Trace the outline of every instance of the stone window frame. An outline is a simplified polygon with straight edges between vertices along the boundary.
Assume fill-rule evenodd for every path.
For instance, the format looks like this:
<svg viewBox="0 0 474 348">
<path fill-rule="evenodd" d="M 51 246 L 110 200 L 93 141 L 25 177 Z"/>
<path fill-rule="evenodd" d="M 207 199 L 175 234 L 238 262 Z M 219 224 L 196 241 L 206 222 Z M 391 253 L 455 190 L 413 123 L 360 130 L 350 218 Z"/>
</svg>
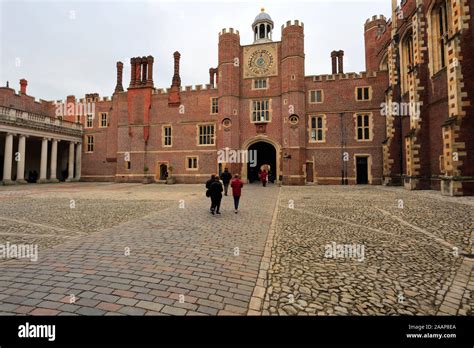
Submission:
<svg viewBox="0 0 474 348">
<path fill-rule="evenodd" d="M 409 89 L 409 74 L 411 70 L 414 63 L 414 44 L 413 31 L 412 26 L 408 27 L 400 41 L 400 46 L 399 50 L 400 56 L 400 73 L 401 77 L 400 81 L 401 85 L 401 90 L 402 94 L 408 93 Z"/>
<path fill-rule="evenodd" d="M 308 96 L 309 104 L 320 104 L 324 103 L 324 90 L 322 89 L 314 89 L 308 91 Z M 321 97 L 320 101 L 317 101 L 316 95 L 317 97 L 317 92 L 319 92 L 321 93 Z M 313 102 L 312 95 L 312 94 L 314 91 L 314 95 L 315 97 Z"/>
<path fill-rule="evenodd" d="M 446 0 L 437 0 L 431 5 L 427 13 L 427 23 L 428 31 L 427 29 L 428 41 L 429 67 L 431 77 L 448 67 L 448 43 L 447 45 L 448 37 L 452 31 L 451 18 L 452 17 L 451 8 Z M 444 37 L 441 36 L 440 27 L 439 10 L 444 11 L 444 25 L 446 26 L 444 29 Z M 442 45 L 444 45 L 444 66 L 442 65 L 441 52 Z M 442 6 L 444 2 L 444 6 Z"/>
<path fill-rule="evenodd" d="M 95 143 L 94 135 L 86 135 L 86 153 L 93 153 L 94 151 L 94 141 Z"/>
<path fill-rule="evenodd" d="M 252 85 L 251 83 L 252 88 L 250 89 L 255 90 L 268 90 L 269 88 L 269 78 L 256 78 L 252 80 Z M 256 85 L 257 81 L 265 81 L 265 87 L 257 87 Z"/>
<path fill-rule="evenodd" d="M 327 125 L 327 115 L 325 114 L 310 114 L 308 118 L 308 139 L 309 139 L 308 143 L 326 143 Z M 318 141 L 317 130 L 321 130 L 322 135 L 322 139 Z M 322 126 L 323 127 L 319 128 L 317 122 L 318 117 L 322 119 Z M 312 124 L 312 120 L 316 118 L 316 128 L 313 129 Z M 313 140 L 312 134 L 313 130 L 316 130 L 316 140 Z"/>
<path fill-rule="evenodd" d="M 106 112 L 102 112 L 101 111 L 100 116 L 99 128 L 107 128 L 109 126 L 108 117 L 108 113 Z M 105 124 L 106 124 L 104 127 L 103 123 L 104 119 L 103 117 L 105 114 Z"/>
<path fill-rule="evenodd" d="M 173 126 L 170 124 L 164 124 L 166 125 L 162 125 L 162 147 L 166 147 L 169 148 L 173 146 Z M 170 129 L 170 136 L 166 135 L 166 129 Z M 169 145 L 166 144 L 166 140 L 168 136 L 169 137 L 170 143 Z"/>
<path fill-rule="evenodd" d="M 354 126 L 355 132 L 354 139 L 358 142 L 369 142 L 373 141 L 374 133 L 373 127 L 374 127 L 373 117 L 373 113 L 371 112 L 357 112 L 353 114 L 354 122 Z M 358 136 L 358 129 L 362 127 L 358 126 L 358 116 L 368 116 L 369 123 L 368 127 L 364 125 L 364 117 L 362 120 L 363 123 L 362 128 L 364 131 L 364 129 L 368 128 L 369 134 L 369 138 L 365 139 L 365 132 L 362 133 L 364 138 L 364 139 L 359 139 Z"/>
<path fill-rule="evenodd" d="M 249 113 L 250 121 L 252 124 L 259 123 L 271 123 L 272 121 L 272 99 L 270 98 L 257 98 L 255 99 L 251 99 L 249 102 L 249 108 L 250 112 Z M 265 101 L 269 102 L 268 103 L 268 109 L 265 111 L 268 112 L 268 119 L 263 121 L 261 120 L 254 120 L 253 114 L 254 114 L 254 102 L 263 102 Z M 264 109 L 263 109 L 259 111 L 255 111 L 256 112 L 263 112 L 266 110 Z"/>
<path fill-rule="evenodd" d="M 368 85 L 364 85 L 366 86 L 356 86 L 354 91 L 355 95 L 355 98 L 356 102 L 368 102 L 372 101 L 373 93 L 372 86 Z M 363 99 L 358 99 L 358 91 L 359 89 L 363 89 L 363 96 L 362 94 Z M 369 98 L 367 99 L 365 99 L 364 92 L 364 91 L 367 87 L 368 88 L 369 94 Z"/>
<path fill-rule="evenodd" d="M 219 105 L 218 101 L 218 97 L 210 97 L 210 114 L 213 115 L 217 115 L 218 113 Z M 214 103 L 215 101 L 215 105 Z"/>
<path fill-rule="evenodd" d="M 199 156 L 186 156 L 185 159 L 185 167 L 187 171 L 198 171 L 199 169 Z M 191 159 L 195 159 L 195 161 L 196 167 L 189 167 L 189 160 Z"/>
<path fill-rule="evenodd" d="M 204 146 L 216 146 L 216 124 L 214 123 L 200 123 L 196 125 L 197 131 L 197 137 L 196 142 L 197 140 L 197 146 L 203 147 Z M 207 126 L 212 126 L 213 128 L 213 133 L 211 137 L 212 141 L 212 143 L 210 144 L 202 144 L 201 141 L 201 137 L 205 137 L 208 136 L 207 134 L 201 135 L 201 127 L 209 127 Z"/>
<path fill-rule="evenodd" d="M 84 128 L 91 129 L 95 127 L 93 127 L 94 115 L 92 114 L 87 114 L 85 118 L 85 123 Z M 89 127 L 89 116 L 90 118 L 90 124 L 91 124 Z"/>
</svg>

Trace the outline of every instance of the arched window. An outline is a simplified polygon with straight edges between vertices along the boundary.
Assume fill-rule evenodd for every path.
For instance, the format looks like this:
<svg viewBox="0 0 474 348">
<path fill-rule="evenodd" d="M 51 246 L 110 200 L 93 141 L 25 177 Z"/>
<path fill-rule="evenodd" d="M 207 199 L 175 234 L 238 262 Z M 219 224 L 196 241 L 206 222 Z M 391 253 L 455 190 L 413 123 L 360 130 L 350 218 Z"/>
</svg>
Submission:
<svg viewBox="0 0 474 348">
<path fill-rule="evenodd" d="M 434 74 L 446 67 L 447 59 L 447 41 L 449 33 L 449 9 L 446 0 L 442 0 L 437 2 L 436 2 L 431 11 L 429 18 L 429 35 L 431 39 L 429 40 L 430 50 L 430 55 L 432 74 Z"/>
<path fill-rule="evenodd" d="M 412 29 L 410 29 L 405 35 L 402 40 L 400 58 L 401 56 L 401 64 L 400 68 L 402 85 L 401 88 L 403 93 L 408 92 L 409 85 L 408 84 L 408 76 L 412 69 L 414 61 L 413 46 L 413 38 Z"/>
<path fill-rule="evenodd" d="M 260 24 L 260 38 L 265 38 L 265 24 Z"/>
</svg>

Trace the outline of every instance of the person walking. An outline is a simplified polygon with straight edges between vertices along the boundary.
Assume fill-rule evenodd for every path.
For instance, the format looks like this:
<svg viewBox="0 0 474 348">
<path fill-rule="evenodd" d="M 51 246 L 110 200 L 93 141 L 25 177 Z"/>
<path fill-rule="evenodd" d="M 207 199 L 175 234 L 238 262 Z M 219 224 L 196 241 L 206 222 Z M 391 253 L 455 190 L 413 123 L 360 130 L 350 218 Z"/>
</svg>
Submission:
<svg viewBox="0 0 474 348">
<path fill-rule="evenodd" d="M 232 194 L 233 194 L 234 202 L 235 214 L 237 214 L 241 195 L 241 190 L 243 187 L 243 183 L 240 179 L 239 175 L 235 174 L 234 178 L 231 182 Z"/>
<path fill-rule="evenodd" d="M 218 176 L 215 176 L 214 180 L 211 184 L 209 189 L 209 193 L 211 198 L 211 212 L 214 216 L 214 214 L 221 215 L 220 211 L 220 207 L 222 198 L 223 186 L 220 181 Z"/>
<path fill-rule="evenodd" d="M 229 173 L 228 168 L 225 168 L 224 172 L 221 175 L 221 179 L 223 183 L 224 187 L 224 193 L 226 197 L 228 194 L 228 190 L 229 184 L 232 178 L 232 176 L 230 172 Z"/>
<path fill-rule="evenodd" d="M 263 170 L 260 175 L 260 177 L 263 187 L 266 187 L 267 180 L 268 176 L 268 174 L 266 170 Z"/>
<path fill-rule="evenodd" d="M 214 174 L 212 174 L 210 179 L 207 181 L 205 185 L 206 189 L 206 197 L 211 197 L 210 194 L 210 189 L 211 185 L 215 180 L 216 175 Z M 210 210 L 212 213 L 212 198 L 211 201 L 211 205 Z"/>
</svg>

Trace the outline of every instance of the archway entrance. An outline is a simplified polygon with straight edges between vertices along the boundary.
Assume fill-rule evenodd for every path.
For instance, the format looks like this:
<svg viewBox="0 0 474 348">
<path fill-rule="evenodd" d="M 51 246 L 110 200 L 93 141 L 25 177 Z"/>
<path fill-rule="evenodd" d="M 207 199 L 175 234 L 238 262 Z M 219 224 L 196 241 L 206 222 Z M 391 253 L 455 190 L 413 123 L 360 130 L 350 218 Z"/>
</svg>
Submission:
<svg viewBox="0 0 474 348">
<path fill-rule="evenodd" d="M 247 164 L 247 177 L 250 183 L 259 181 L 259 173 L 262 169 L 266 168 L 269 173 L 269 182 L 275 182 L 278 176 L 277 169 L 277 155 L 275 147 L 271 144 L 267 142 L 263 141 L 259 141 L 249 146 L 247 150 L 256 152 L 256 165 L 254 166 L 250 163 Z"/>
</svg>

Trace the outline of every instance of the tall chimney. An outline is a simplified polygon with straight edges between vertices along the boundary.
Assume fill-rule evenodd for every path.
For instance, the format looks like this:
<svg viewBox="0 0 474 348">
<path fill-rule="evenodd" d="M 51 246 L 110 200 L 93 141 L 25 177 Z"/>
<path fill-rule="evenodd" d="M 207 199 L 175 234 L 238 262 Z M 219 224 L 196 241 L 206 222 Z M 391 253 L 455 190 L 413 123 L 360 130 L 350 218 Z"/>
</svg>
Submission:
<svg viewBox="0 0 474 348">
<path fill-rule="evenodd" d="M 27 84 L 27 80 L 25 79 L 21 79 L 20 82 L 20 90 L 21 94 L 27 95 L 26 94 Z"/>
<path fill-rule="evenodd" d="M 338 72 L 339 74 L 343 74 L 344 73 L 343 64 L 344 51 L 343 50 L 339 50 L 341 51 L 338 51 Z"/>
<path fill-rule="evenodd" d="M 180 93 L 181 85 L 181 81 L 179 73 L 179 66 L 180 54 L 177 50 L 173 55 L 174 57 L 174 75 L 173 75 L 171 88 L 168 97 L 168 105 L 171 106 L 178 106 L 181 104 Z"/>
<path fill-rule="evenodd" d="M 174 73 L 172 83 L 173 86 L 176 86 L 181 87 L 181 81 L 179 73 L 180 56 L 181 56 L 179 52 L 177 51 L 175 52 L 174 53 Z"/>
<path fill-rule="evenodd" d="M 135 85 L 136 81 L 136 67 L 135 69 L 136 62 L 136 58 L 131 58 L 130 60 L 131 68 L 131 72 L 130 87 L 133 87 Z"/>
<path fill-rule="evenodd" d="M 148 74 L 146 84 L 150 86 L 153 86 L 153 66 L 154 60 L 153 56 L 149 55 L 147 58 L 147 63 L 148 67 L 147 72 Z"/>
<path fill-rule="evenodd" d="M 116 65 L 117 67 L 117 81 L 115 89 L 115 93 L 119 92 L 123 92 L 124 90 L 122 83 L 123 71 L 123 63 L 119 61 Z"/>
<path fill-rule="evenodd" d="M 214 77 L 215 73 L 214 68 L 210 68 L 209 70 L 210 78 L 210 83 L 211 87 L 214 87 Z"/>
<path fill-rule="evenodd" d="M 338 52 L 337 51 L 333 51 L 331 52 L 332 68 L 332 74 L 337 74 L 337 56 Z"/>
</svg>

